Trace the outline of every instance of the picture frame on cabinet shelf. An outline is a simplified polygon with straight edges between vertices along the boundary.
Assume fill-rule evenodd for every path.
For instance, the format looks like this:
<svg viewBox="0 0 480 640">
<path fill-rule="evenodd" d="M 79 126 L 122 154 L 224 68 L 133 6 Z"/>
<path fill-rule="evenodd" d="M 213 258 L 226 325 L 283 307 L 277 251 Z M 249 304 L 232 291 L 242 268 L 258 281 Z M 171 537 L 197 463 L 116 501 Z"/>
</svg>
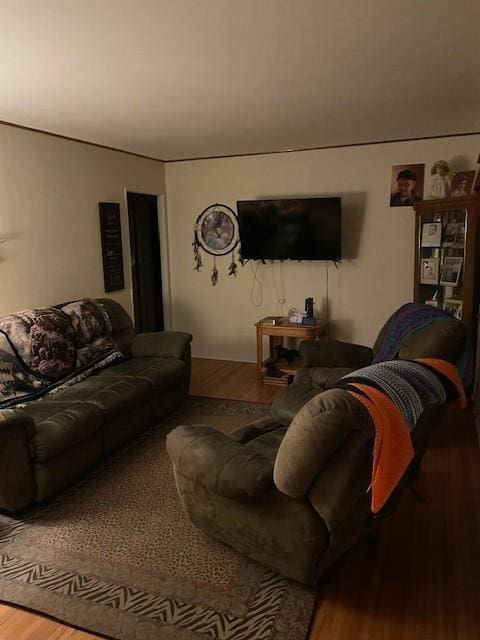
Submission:
<svg viewBox="0 0 480 640">
<path fill-rule="evenodd" d="M 442 222 L 427 222 L 422 224 L 421 247 L 440 247 L 442 239 Z"/>
<path fill-rule="evenodd" d="M 445 299 L 443 303 L 443 310 L 452 314 L 456 318 L 460 320 L 462 319 L 463 305 L 463 301 L 454 299 Z"/>
<path fill-rule="evenodd" d="M 449 247 L 453 246 L 456 242 L 458 230 L 458 222 L 451 222 L 446 225 L 445 230 L 443 242 L 443 247 Z"/>
<path fill-rule="evenodd" d="M 451 198 L 457 198 L 464 197 L 468 196 L 471 192 L 473 184 L 475 177 L 475 170 L 470 171 L 459 172 L 454 175 L 452 182 L 451 189 L 449 194 Z"/>
<path fill-rule="evenodd" d="M 463 259 L 462 257 L 457 257 L 449 256 L 444 258 L 440 282 L 440 284 L 446 286 L 458 286 L 462 269 Z"/>
<path fill-rule="evenodd" d="M 477 171 L 474 185 L 473 190 L 476 191 L 480 190 L 480 167 Z M 479 155 L 479 159 L 476 161 L 480 163 L 480 157 Z"/>
<path fill-rule="evenodd" d="M 465 231 L 466 227 L 464 222 L 459 222 L 461 223 L 457 223 L 457 228 L 454 246 L 458 248 L 463 248 L 465 244 Z"/>
<path fill-rule="evenodd" d="M 438 285 L 439 277 L 439 258 L 422 258 L 420 266 L 420 284 Z"/>
</svg>

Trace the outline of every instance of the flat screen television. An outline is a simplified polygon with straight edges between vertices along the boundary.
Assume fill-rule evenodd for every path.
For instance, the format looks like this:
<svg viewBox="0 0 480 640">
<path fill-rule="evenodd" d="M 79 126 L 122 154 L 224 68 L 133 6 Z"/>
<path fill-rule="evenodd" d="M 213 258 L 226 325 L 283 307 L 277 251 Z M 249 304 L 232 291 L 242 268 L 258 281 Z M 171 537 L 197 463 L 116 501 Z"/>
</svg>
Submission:
<svg viewBox="0 0 480 640">
<path fill-rule="evenodd" d="M 341 260 L 341 197 L 322 197 L 320 198 L 283 199 L 277 200 L 243 200 L 237 202 L 240 243 L 240 254 L 243 259 L 264 260 Z"/>
</svg>

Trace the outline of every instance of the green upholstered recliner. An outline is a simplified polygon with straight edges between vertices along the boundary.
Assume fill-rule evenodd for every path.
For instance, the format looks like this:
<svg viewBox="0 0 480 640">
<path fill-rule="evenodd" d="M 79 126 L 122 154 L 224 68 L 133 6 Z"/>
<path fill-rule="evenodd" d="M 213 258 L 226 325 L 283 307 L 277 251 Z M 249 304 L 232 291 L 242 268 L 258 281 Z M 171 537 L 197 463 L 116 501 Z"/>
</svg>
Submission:
<svg viewBox="0 0 480 640">
<path fill-rule="evenodd" d="M 370 364 L 378 352 L 389 329 L 394 313 L 381 328 L 373 348 L 335 340 L 322 339 L 315 341 L 303 341 L 300 346 L 300 353 L 302 366 L 295 377 L 294 383 L 277 396 L 272 403 L 272 414 L 281 424 L 288 425 L 303 405 L 320 392 L 332 386 L 346 374 Z M 463 350 L 467 333 L 466 326 L 458 320 L 445 318 L 437 320 L 430 325 L 410 335 L 403 343 L 398 354 L 400 359 L 411 359 L 425 357 L 437 357 L 455 363 L 459 358 Z"/>
<path fill-rule="evenodd" d="M 432 429 L 440 420 L 445 410 L 443 406 L 430 406 L 424 411 L 412 433 L 415 457 L 382 511 L 374 519 L 370 507 L 370 491 L 374 427 L 364 406 L 343 389 L 322 389 L 345 372 L 369 363 L 372 353 L 370 349 L 333 341 L 312 344 L 303 345 L 304 368 L 299 375 L 300 380 L 278 395 L 272 416 L 250 424 L 227 435 L 205 425 L 178 427 L 167 436 L 167 449 L 172 460 L 178 492 L 185 510 L 192 522 L 206 532 L 274 571 L 307 585 L 314 585 L 320 575 L 343 553 L 376 526 L 396 505 L 405 485 L 415 478 Z M 456 362 L 463 349 L 467 330 L 461 322 L 446 319 L 417 333 L 404 346 L 403 355 L 410 358 L 423 356 L 440 357 Z"/>
</svg>

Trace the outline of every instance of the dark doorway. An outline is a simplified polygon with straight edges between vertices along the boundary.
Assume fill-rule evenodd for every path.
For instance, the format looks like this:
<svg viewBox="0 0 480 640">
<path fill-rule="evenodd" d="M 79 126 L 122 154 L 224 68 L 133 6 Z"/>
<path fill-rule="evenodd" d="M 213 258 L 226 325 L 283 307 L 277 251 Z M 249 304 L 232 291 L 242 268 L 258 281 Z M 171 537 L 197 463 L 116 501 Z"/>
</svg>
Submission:
<svg viewBox="0 0 480 640">
<path fill-rule="evenodd" d="M 127 192 L 132 277 L 133 299 L 136 331 L 141 332 L 158 331 L 164 329 L 164 320 L 162 290 L 161 263 L 158 220 L 157 196 Z"/>
</svg>

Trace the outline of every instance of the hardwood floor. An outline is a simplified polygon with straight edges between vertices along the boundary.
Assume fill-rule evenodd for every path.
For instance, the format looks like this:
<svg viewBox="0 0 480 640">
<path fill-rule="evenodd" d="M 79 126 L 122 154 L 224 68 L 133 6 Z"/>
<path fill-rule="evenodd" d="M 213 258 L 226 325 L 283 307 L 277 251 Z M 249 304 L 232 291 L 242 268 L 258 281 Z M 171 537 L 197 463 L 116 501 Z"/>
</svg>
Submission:
<svg viewBox="0 0 480 640">
<path fill-rule="evenodd" d="M 397 512 L 384 523 L 377 544 L 362 544 L 345 556 L 332 570 L 319 592 L 309 640 L 478 640 L 480 636 L 480 454 L 471 412 L 460 413 L 452 412 L 436 432 L 425 458 L 418 488 L 426 501 L 420 503 L 410 491 L 406 493 Z M 256 380 L 255 364 L 250 364 L 198 359 L 193 362 L 191 394 L 269 403 L 280 389 L 275 386 L 263 385 Z M 89 640 L 96 636 L 73 629 L 41 616 L 0 604 L 0 640 Z"/>
<path fill-rule="evenodd" d="M 275 385 L 265 385 L 256 379 L 256 365 L 252 363 L 245 363 L 205 359 L 194 359 L 192 369 L 192 380 L 190 392 L 193 395 L 240 400 L 263 403 L 270 403 L 281 388 Z"/>
</svg>

